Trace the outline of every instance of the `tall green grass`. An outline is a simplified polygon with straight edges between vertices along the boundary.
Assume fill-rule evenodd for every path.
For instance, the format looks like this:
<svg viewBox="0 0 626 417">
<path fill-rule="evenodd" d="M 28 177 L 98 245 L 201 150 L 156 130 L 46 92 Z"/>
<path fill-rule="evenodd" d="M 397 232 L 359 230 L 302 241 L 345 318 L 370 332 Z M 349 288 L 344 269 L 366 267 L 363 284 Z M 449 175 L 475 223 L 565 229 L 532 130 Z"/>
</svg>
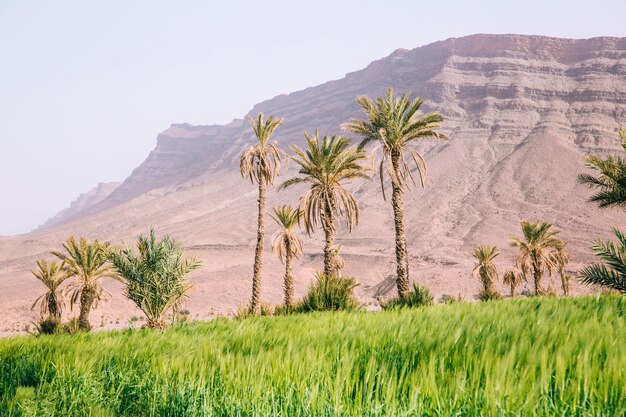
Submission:
<svg viewBox="0 0 626 417">
<path fill-rule="evenodd" d="M 0 416 L 405 416 L 623 416 L 626 410 L 626 297 L 604 296 L 560 299 L 541 298 L 473 304 L 467 303 L 373 313 L 327 313 L 257 318 L 240 321 L 222 320 L 173 328 L 164 335 L 149 331 L 132 331 L 20 338 L 0 341 Z"/>
</svg>

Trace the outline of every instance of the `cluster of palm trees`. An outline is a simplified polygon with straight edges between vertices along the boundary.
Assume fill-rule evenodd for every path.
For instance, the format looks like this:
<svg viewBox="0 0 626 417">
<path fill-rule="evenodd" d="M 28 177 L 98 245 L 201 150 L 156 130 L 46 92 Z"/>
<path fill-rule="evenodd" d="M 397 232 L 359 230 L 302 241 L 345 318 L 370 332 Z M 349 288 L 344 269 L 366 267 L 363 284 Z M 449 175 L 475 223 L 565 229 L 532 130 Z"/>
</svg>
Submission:
<svg viewBox="0 0 626 417">
<path fill-rule="evenodd" d="M 281 228 L 271 237 L 271 248 L 285 266 L 284 285 L 284 307 L 288 310 L 294 303 L 292 262 L 303 254 L 303 241 L 297 230 L 302 225 L 309 236 L 321 228 L 325 235 L 323 272 L 319 282 L 336 282 L 344 265 L 334 240 L 337 224 L 342 219 L 349 233 L 359 223 L 359 204 L 347 185 L 353 180 L 371 180 L 370 173 L 373 169 L 366 163 L 370 158 L 365 149 L 369 143 L 377 143 L 371 157 L 380 152 L 378 172 L 383 197 L 386 201 L 385 178 L 389 177 L 395 230 L 396 282 L 398 296 L 394 304 L 409 304 L 411 296 L 403 201 L 404 192 L 416 185 L 412 165 L 422 187 L 427 181 L 425 160 L 410 144 L 421 138 L 448 139 L 438 130 L 444 118 L 437 113 L 420 115 L 421 98 L 410 101 L 407 93 L 395 99 L 390 87 L 386 95 L 373 100 L 363 95 L 356 99 L 366 115 L 366 119 L 350 119 L 342 128 L 363 138 L 359 145 L 352 145 L 349 138 L 339 135 L 325 136 L 305 134 L 306 149 L 291 145 L 292 155 L 287 155 L 270 139 L 283 120 L 259 114 L 256 119 L 248 118 L 257 140 L 256 144 L 243 152 L 240 159 L 240 173 L 258 187 L 258 222 L 252 285 L 252 295 L 248 313 L 258 314 L 260 310 L 262 259 L 264 248 L 267 191 L 273 186 L 281 167 L 291 160 L 299 167 L 297 175 L 284 181 L 277 187 L 279 191 L 297 185 L 307 186 L 296 207 L 285 205 L 274 207 L 271 217 Z M 180 243 L 168 236 L 159 240 L 152 229 L 148 236 L 139 236 L 136 253 L 133 248 L 113 246 L 106 242 L 70 237 L 62 244 L 63 250 L 51 252 L 56 261 L 39 260 L 32 274 L 46 286 L 47 292 L 35 301 L 43 319 L 60 322 L 68 297 L 70 306 L 79 305 L 78 330 L 90 331 L 89 313 L 106 294 L 100 282 L 106 277 L 125 284 L 125 295 L 146 315 L 146 327 L 164 330 L 166 313 L 176 314 L 192 287 L 185 277 L 201 265 L 196 259 L 185 257 Z M 564 272 L 569 260 L 567 243 L 558 237 L 559 232 L 549 223 L 521 221 L 522 237 L 513 237 L 509 243 L 520 250 L 514 267 L 503 274 L 503 281 L 514 297 L 516 287 L 531 276 L 535 295 L 546 293 L 541 281 L 545 274 L 559 273 L 564 296 L 569 293 L 569 276 Z M 605 158 L 587 156 L 586 166 L 599 172 L 597 176 L 581 174 L 578 181 L 599 191 L 590 199 L 603 207 L 626 208 L 626 160 L 616 154 Z M 614 229 L 619 244 L 598 239 L 592 248 L 605 263 L 592 264 L 577 273 L 583 283 L 605 286 L 626 295 L 626 235 Z M 496 246 L 478 246 L 473 253 L 476 263 L 474 273 L 482 283 L 481 300 L 500 298 L 495 286 L 499 275 L 494 261 L 500 254 Z M 626 128 L 620 131 L 622 147 L 626 153 Z M 355 280 L 346 280 L 344 287 L 352 289 Z"/>
<path fill-rule="evenodd" d="M 542 286 L 542 279 L 546 272 L 549 276 L 555 271 L 560 278 L 563 294 L 568 296 L 570 276 L 564 272 L 570 258 L 567 248 L 567 242 L 557 237 L 560 231 L 553 229 L 551 223 L 532 223 L 524 220 L 521 224 L 523 238 L 512 238 L 509 243 L 520 250 L 513 269 L 507 270 L 503 277 L 503 283 L 510 287 L 512 298 L 515 293 L 515 288 L 531 275 L 533 282 L 535 295 L 545 294 L 545 290 Z M 588 200 L 598 204 L 600 208 L 626 208 L 626 158 L 612 153 L 606 158 L 590 155 L 585 159 L 585 166 L 599 173 L 595 175 L 587 173 L 578 175 L 578 182 L 598 191 Z M 600 286 L 626 295 L 626 235 L 614 227 L 613 232 L 618 240 L 617 244 L 599 239 L 594 242 L 592 248 L 596 255 L 602 259 L 605 263 L 594 263 L 578 271 L 577 276 L 582 283 Z M 474 272 L 481 282 L 482 288 L 479 298 L 486 300 L 499 297 L 494 285 L 498 278 L 497 269 L 493 260 L 500 254 L 495 246 L 478 246 L 472 254 L 476 260 Z M 626 128 L 621 128 L 619 134 L 622 148 L 626 154 Z"/>
<path fill-rule="evenodd" d="M 342 126 L 345 130 L 363 137 L 360 145 L 352 145 L 349 138 L 339 135 L 325 136 L 304 134 L 307 145 L 305 149 L 291 145 L 292 155 L 288 156 L 270 138 L 283 121 L 272 116 L 265 118 L 260 113 L 256 119 L 248 118 L 257 140 L 256 144 L 244 151 L 240 159 L 240 170 L 243 177 L 258 185 L 258 223 L 252 285 L 252 296 L 249 309 L 255 315 L 260 309 L 261 280 L 267 188 L 273 185 L 282 164 L 290 160 L 299 166 L 298 175 L 285 181 L 277 187 L 279 191 L 297 185 L 309 186 L 298 202 L 298 207 L 286 206 L 274 208 L 275 218 L 281 229 L 272 239 L 272 247 L 285 264 L 284 291 L 286 308 L 293 304 L 293 279 L 291 271 L 291 260 L 302 252 L 302 241 L 294 229 L 302 223 L 309 236 L 321 227 L 325 235 L 323 275 L 338 276 L 343 266 L 335 240 L 337 222 L 342 218 L 349 233 L 359 223 L 359 204 L 346 185 L 354 179 L 369 180 L 371 168 L 366 164 L 369 157 L 364 147 L 373 142 L 379 145 L 374 152 L 380 151 L 379 175 L 383 197 L 386 201 L 384 177 L 389 177 L 392 190 L 391 202 L 394 214 L 397 275 L 396 283 L 399 299 L 405 299 L 410 291 L 409 268 L 404 220 L 403 194 L 416 182 L 410 165 L 415 166 L 422 187 L 426 182 L 426 165 L 423 158 L 411 145 L 415 140 L 425 138 L 447 139 L 438 130 L 443 120 L 439 113 L 420 115 L 420 108 L 424 101 L 420 98 L 410 101 L 408 93 L 394 99 L 393 89 L 388 88 L 385 96 L 373 100 L 366 96 L 357 97 L 356 101 L 365 112 L 366 119 L 350 119 Z"/>
<path fill-rule="evenodd" d="M 89 319 L 90 312 L 104 297 L 106 293 L 100 283 L 105 277 L 125 283 L 125 294 L 147 317 L 146 327 L 165 330 L 165 316 L 168 311 L 176 312 L 188 294 L 191 287 L 186 279 L 186 275 L 200 266 L 199 262 L 193 258 L 185 258 L 180 244 L 167 235 L 158 241 L 153 229 L 148 236 L 139 236 L 137 244 L 138 254 L 132 248 L 118 247 L 98 240 L 90 241 L 85 238 L 77 239 L 71 236 L 62 245 L 64 251 L 51 251 L 56 261 L 38 260 L 36 269 L 30 272 L 47 287 L 47 292 L 35 301 L 33 308 L 39 305 L 42 321 L 55 322 L 58 327 L 69 295 L 69 306 L 79 305 L 79 313 L 77 321 L 77 330 L 88 331 L 92 328 Z M 70 285 L 61 286 L 68 280 Z"/>
<path fill-rule="evenodd" d="M 520 250 L 515 263 L 515 267 L 506 271 L 503 276 L 503 283 L 510 287 L 510 296 L 514 297 L 516 287 L 524 281 L 528 281 L 528 277 L 532 277 L 535 295 L 541 295 L 546 293 L 546 289 L 542 285 L 542 280 L 546 272 L 549 276 L 554 272 L 558 272 L 561 279 L 562 290 L 564 295 L 569 295 L 569 277 L 565 272 L 565 268 L 569 261 L 569 255 L 567 249 L 567 243 L 556 236 L 561 232 L 554 229 L 552 223 L 546 223 L 522 221 L 521 226 L 523 237 L 512 237 L 509 243 Z M 473 255 L 476 260 L 474 271 L 483 286 L 479 296 L 480 300 L 487 300 L 501 298 L 494 285 L 498 280 L 497 268 L 494 261 L 500 254 L 496 246 L 487 246 L 481 245 L 474 250 Z"/>
</svg>

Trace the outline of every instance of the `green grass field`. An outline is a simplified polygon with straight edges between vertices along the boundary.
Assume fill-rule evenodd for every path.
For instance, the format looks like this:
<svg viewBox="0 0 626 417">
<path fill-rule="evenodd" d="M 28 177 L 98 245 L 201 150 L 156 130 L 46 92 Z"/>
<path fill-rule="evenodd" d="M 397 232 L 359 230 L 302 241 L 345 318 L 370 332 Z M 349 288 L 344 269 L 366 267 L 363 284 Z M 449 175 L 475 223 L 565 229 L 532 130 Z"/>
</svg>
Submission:
<svg viewBox="0 0 626 417">
<path fill-rule="evenodd" d="M 246 319 L 242 321 L 218 320 L 172 328 L 165 335 L 147 331 L 125 331 L 69 336 L 27 337 L 0 341 L 0 414 L 6 416 L 447 416 L 622 416 L 626 414 L 626 298 L 617 296 L 576 298 L 545 298 L 470 304 L 441 305 L 422 309 L 373 313 L 331 313 Z"/>
</svg>

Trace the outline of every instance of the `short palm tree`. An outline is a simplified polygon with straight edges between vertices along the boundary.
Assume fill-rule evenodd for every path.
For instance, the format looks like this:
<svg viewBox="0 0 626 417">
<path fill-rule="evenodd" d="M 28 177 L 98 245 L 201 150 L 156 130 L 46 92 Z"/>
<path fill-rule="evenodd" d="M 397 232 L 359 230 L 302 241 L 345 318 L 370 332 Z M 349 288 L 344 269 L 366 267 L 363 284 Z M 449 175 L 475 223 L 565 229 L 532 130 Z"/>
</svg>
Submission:
<svg viewBox="0 0 626 417">
<path fill-rule="evenodd" d="M 424 101 L 420 97 L 410 102 L 408 94 L 403 94 L 399 99 L 394 99 L 393 90 L 388 88 L 386 98 L 378 97 L 375 102 L 365 95 L 357 97 L 357 103 L 365 110 L 367 120 L 352 119 L 343 125 L 345 129 L 363 137 L 361 148 L 372 142 L 380 143 L 382 150 L 382 156 L 379 168 L 379 173 L 383 197 L 386 201 L 384 182 L 385 171 L 390 178 L 392 190 L 392 203 L 395 227 L 395 246 L 397 269 L 397 286 L 398 294 L 401 299 L 405 298 L 409 291 L 409 271 L 404 214 L 403 194 L 410 186 L 415 184 L 409 160 L 414 162 L 422 187 L 426 181 L 426 165 L 422 156 L 409 145 L 419 139 L 428 138 L 447 139 L 445 135 L 437 131 L 443 121 L 443 117 L 437 113 L 421 115 L 419 111 Z"/>
<path fill-rule="evenodd" d="M 126 295 L 146 315 L 146 327 L 164 331 L 166 326 L 165 316 L 168 311 L 177 309 L 187 296 L 191 288 L 186 278 L 187 274 L 200 267 L 200 262 L 192 257 L 184 259 L 182 246 L 168 235 L 158 241 L 155 232 L 152 228 L 148 236 L 139 236 L 137 243 L 138 254 L 131 248 L 118 249 L 111 252 L 110 258 L 112 263 L 120 276 L 124 278 L 126 285 Z"/>
<path fill-rule="evenodd" d="M 336 217 L 343 217 L 349 232 L 359 222 L 359 207 L 355 197 L 345 186 L 349 181 L 355 179 L 371 179 L 367 173 L 370 169 L 362 164 L 367 158 L 365 151 L 361 148 L 354 146 L 350 146 L 350 140 L 342 136 L 325 136 L 320 140 L 318 132 L 313 137 L 306 134 L 307 149 L 303 150 L 295 146 L 290 146 L 295 155 L 291 158 L 300 166 L 299 172 L 300 176 L 289 179 L 280 185 L 281 190 L 297 184 L 308 184 L 310 188 L 299 201 L 306 230 L 310 236 L 320 225 L 325 233 L 324 262 L 324 274 L 328 276 L 338 275 L 338 251 L 334 243 Z"/>
<path fill-rule="evenodd" d="M 264 120 L 260 112 L 255 121 L 249 115 L 247 118 L 251 125 L 258 142 L 243 152 L 240 158 L 240 173 L 245 178 L 249 178 L 252 183 L 258 183 L 258 210 L 257 237 L 254 262 L 252 286 L 252 296 L 250 306 L 250 311 L 255 314 L 258 312 L 260 304 L 262 261 L 262 257 L 264 249 L 264 223 L 266 208 L 266 199 L 267 187 L 272 185 L 281 165 L 283 153 L 278 147 L 276 142 L 270 143 L 270 138 L 283 121 L 272 116 Z"/>
<path fill-rule="evenodd" d="M 71 292 L 70 305 L 80 303 L 79 322 L 79 330 L 88 331 L 92 328 L 89 321 L 89 314 L 91 310 L 103 296 L 103 290 L 99 283 L 101 279 L 107 277 L 120 280 L 112 265 L 108 262 L 109 250 L 109 244 L 96 240 L 91 242 L 84 238 L 77 241 L 75 237 L 71 236 L 62 245 L 66 252 L 55 251 L 50 252 L 63 262 L 63 270 L 66 274 L 74 279 L 68 288 Z"/>
<path fill-rule="evenodd" d="M 294 292 L 291 259 L 300 257 L 303 252 L 303 243 L 302 239 L 297 233 L 295 229 L 299 224 L 302 212 L 299 208 L 295 209 L 288 205 L 274 208 L 274 216 L 271 216 L 280 227 L 280 229 L 274 233 L 271 239 L 271 248 L 285 265 L 284 286 L 285 307 L 291 308 L 293 304 Z"/>
<path fill-rule="evenodd" d="M 579 174 L 578 181 L 590 188 L 594 188 L 599 191 L 589 199 L 592 202 L 596 202 L 601 207 L 619 207 L 626 208 L 626 159 L 616 154 L 603 158 L 592 155 L 587 156 L 585 163 L 587 167 L 597 171 L 598 175 L 594 176 L 590 174 Z M 626 127 L 620 130 L 621 146 L 626 153 Z"/>
<path fill-rule="evenodd" d="M 565 273 L 565 268 L 569 262 L 570 258 L 567 248 L 566 242 L 561 242 L 563 243 L 561 246 L 557 247 L 553 255 L 554 259 L 554 263 L 558 272 L 561 282 L 563 294 L 565 296 L 569 295 L 569 282 L 570 278 L 569 275 Z"/>
<path fill-rule="evenodd" d="M 498 274 L 496 266 L 494 262 L 495 258 L 500 255 L 496 246 L 488 246 L 480 245 L 473 251 L 473 256 L 477 261 L 473 271 L 475 275 L 479 278 L 483 287 L 481 294 L 481 297 L 489 298 L 496 293 L 494 285 L 498 278 Z"/>
<path fill-rule="evenodd" d="M 521 284 L 523 279 L 524 279 L 524 275 L 517 270 L 513 269 L 509 269 L 504 273 L 503 278 L 503 284 L 510 287 L 510 298 L 514 298 L 515 294 L 515 290 L 517 286 Z"/>
<path fill-rule="evenodd" d="M 544 293 L 541 283 L 541 279 L 546 271 L 551 275 L 553 269 L 557 266 L 554 256 L 556 251 L 565 244 L 564 242 L 556 237 L 560 232 L 559 230 L 552 230 L 552 223 L 533 223 L 526 221 L 522 221 L 521 224 L 523 238 L 511 238 L 511 246 L 518 247 L 520 251 L 516 261 L 517 267 L 522 273 L 526 279 L 530 273 L 533 277 L 535 295 L 539 295 Z"/>
<path fill-rule="evenodd" d="M 603 286 L 626 295 L 626 235 L 616 229 L 612 229 L 618 240 L 618 244 L 608 241 L 604 241 L 600 239 L 596 240 L 592 248 L 597 256 L 604 260 L 605 264 L 592 264 L 582 269 L 578 274 L 583 283 L 587 284 Z"/>
<path fill-rule="evenodd" d="M 47 292 L 38 298 L 33 304 L 31 308 L 33 310 L 38 303 L 39 305 L 42 318 L 48 316 L 54 319 L 60 320 L 64 303 L 63 291 L 59 291 L 60 286 L 69 276 L 62 268 L 60 264 L 54 261 L 50 262 L 43 260 L 37 260 L 37 269 L 30 271 L 34 276 L 46 286 Z"/>
</svg>

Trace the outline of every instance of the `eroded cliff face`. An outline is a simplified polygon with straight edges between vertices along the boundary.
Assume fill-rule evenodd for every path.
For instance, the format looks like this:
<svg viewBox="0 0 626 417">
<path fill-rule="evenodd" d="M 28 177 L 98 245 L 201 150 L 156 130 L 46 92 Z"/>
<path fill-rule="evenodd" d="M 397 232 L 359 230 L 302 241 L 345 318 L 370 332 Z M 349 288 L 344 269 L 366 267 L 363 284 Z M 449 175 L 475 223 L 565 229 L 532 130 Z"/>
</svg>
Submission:
<svg viewBox="0 0 626 417">
<path fill-rule="evenodd" d="M 553 221 L 571 245 L 571 272 L 593 258 L 588 248 L 590 239 L 609 234 L 609 227 L 626 224 L 626 215 L 615 211 L 602 211 L 586 201 L 589 192 L 575 182 L 585 154 L 618 151 L 617 127 L 626 123 L 626 38 L 602 38 L 575 40 L 515 35 L 475 35 L 436 43 L 411 50 L 399 50 L 343 78 L 256 104 L 249 114 L 261 112 L 285 118 L 275 137 L 283 149 L 304 143 L 303 132 L 342 133 L 341 124 L 352 117 L 364 117 L 354 98 L 358 95 L 381 96 L 389 85 L 398 93 L 407 92 L 425 98 L 424 111 L 438 111 L 446 118 L 442 130 L 450 139 L 446 142 L 427 140 L 417 145 L 427 160 L 431 187 L 408 192 L 405 203 L 412 276 L 438 294 L 464 294 L 470 299 L 479 284 L 470 278 L 472 247 L 481 243 L 498 245 L 504 254 L 498 259 L 500 269 L 512 266 L 514 254 L 507 241 L 518 233 L 520 219 Z M 70 233 L 128 242 L 151 226 L 182 239 L 193 253 L 204 259 L 204 268 L 193 277 L 198 290 L 190 301 L 190 308 L 209 316 L 209 307 L 222 313 L 247 300 L 251 265 L 250 246 L 255 236 L 256 188 L 239 176 L 238 155 L 255 141 L 248 123 L 241 119 L 224 126 L 175 125 L 158 136 L 156 148 L 136 170 L 106 198 L 84 205 L 52 226 L 27 236 L 0 240 L 0 285 L 12 291 L 0 291 L 0 300 L 15 297 L 24 305 L 31 301 L 20 280 L 33 261 Z M 351 234 L 339 229 L 337 237 L 350 274 L 356 274 L 362 282 L 358 294 L 366 301 L 391 289 L 384 280 L 394 272 L 392 215 L 389 203 L 382 200 L 378 181 L 351 184 L 361 206 L 362 217 L 358 228 Z M 321 242 L 319 234 L 306 239 L 306 258 L 296 266 L 296 291 L 304 292 L 314 271 L 321 266 Z M 268 252 L 266 259 L 265 298 L 272 303 L 281 300 L 280 265 Z M 281 203 L 296 204 L 303 190 L 297 188 L 269 195 L 268 207 Z M 292 163 L 290 173 L 282 172 L 279 182 L 296 173 Z M 267 233 L 274 230 L 270 220 Z"/>
</svg>

